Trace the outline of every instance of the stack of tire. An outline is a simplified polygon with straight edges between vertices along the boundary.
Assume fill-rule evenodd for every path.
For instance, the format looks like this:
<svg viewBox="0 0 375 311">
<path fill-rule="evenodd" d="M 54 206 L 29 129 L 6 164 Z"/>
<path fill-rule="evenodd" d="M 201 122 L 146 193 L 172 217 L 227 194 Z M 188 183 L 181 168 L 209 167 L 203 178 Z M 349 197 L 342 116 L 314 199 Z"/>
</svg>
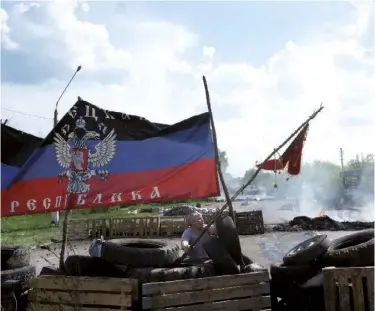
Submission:
<svg viewBox="0 0 375 311">
<path fill-rule="evenodd" d="M 325 267 L 353 267 L 374 266 L 374 229 L 369 229 L 341 237 L 332 241 L 325 235 L 317 235 L 299 244 L 286 253 L 282 264 L 272 265 L 270 269 L 271 280 L 272 310 L 279 311 L 309 311 L 324 310 L 324 298 L 322 270 Z"/>
<path fill-rule="evenodd" d="M 30 265 L 30 255 L 31 249 L 27 247 L 8 245 L 2 245 L 1 248 L 1 311 L 20 311 L 26 310 L 27 302 L 28 281 L 35 277 L 36 272 L 35 267 Z"/>
<path fill-rule="evenodd" d="M 191 261 L 177 261 L 181 254 L 178 243 L 172 241 L 149 239 L 117 239 L 106 241 L 97 240 L 93 242 L 92 246 L 100 242 L 100 248 L 94 249 L 90 247 L 90 256 L 69 256 L 65 262 L 65 272 L 45 267 L 40 274 L 68 274 L 74 276 L 109 277 L 130 278 L 138 279 L 140 283 L 171 281 L 176 280 L 206 277 L 210 276 L 235 274 L 240 273 L 239 265 L 246 265 L 246 272 L 265 269 L 255 264 L 247 257 L 242 254 L 239 240 L 236 228 L 231 218 L 223 215 L 216 223 L 218 231 L 218 237 L 210 237 L 204 242 L 204 247 L 210 259 L 203 263 L 195 263 Z"/>
</svg>

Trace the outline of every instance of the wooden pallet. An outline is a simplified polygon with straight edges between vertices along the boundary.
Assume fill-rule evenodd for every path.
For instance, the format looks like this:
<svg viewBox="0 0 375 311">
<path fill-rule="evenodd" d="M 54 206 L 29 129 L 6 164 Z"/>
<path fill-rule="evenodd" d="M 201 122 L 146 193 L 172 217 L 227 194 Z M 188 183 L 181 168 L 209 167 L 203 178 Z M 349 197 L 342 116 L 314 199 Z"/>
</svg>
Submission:
<svg viewBox="0 0 375 311">
<path fill-rule="evenodd" d="M 325 311 L 370 311 L 374 310 L 374 267 L 336 268 L 330 267 L 323 269 L 325 301 Z"/>
<path fill-rule="evenodd" d="M 47 276 L 40 276 L 29 281 L 29 299 L 28 310 L 33 311 L 100 311 L 127 310 L 134 310 L 138 300 L 138 281 L 130 279 L 110 278 L 88 277 Z"/>
<path fill-rule="evenodd" d="M 89 235 L 88 223 L 87 220 L 70 220 L 68 224 L 68 230 L 67 237 L 69 241 L 79 240 L 83 240 L 88 239 Z"/>
<path fill-rule="evenodd" d="M 142 285 L 142 310 L 152 310 L 165 311 L 169 310 L 180 311 L 211 311 L 215 310 L 226 311 L 234 311 L 251 310 L 255 311 L 264 310 L 270 310 L 271 304 L 270 296 L 269 275 L 267 271 L 244 274 L 223 276 L 165 282 L 151 283 L 146 283 Z"/>
<path fill-rule="evenodd" d="M 159 228 L 159 232 L 160 236 L 180 236 L 186 228 L 186 217 L 182 217 L 176 216 L 167 217 L 163 216 L 165 217 L 160 218 Z"/>
<path fill-rule="evenodd" d="M 265 231 L 262 211 L 252 211 L 248 212 L 237 212 L 235 215 L 236 221 L 236 225 L 238 229 L 238 233 L 241 235 L 246 235 L 263 234 Z"/>
</svg>

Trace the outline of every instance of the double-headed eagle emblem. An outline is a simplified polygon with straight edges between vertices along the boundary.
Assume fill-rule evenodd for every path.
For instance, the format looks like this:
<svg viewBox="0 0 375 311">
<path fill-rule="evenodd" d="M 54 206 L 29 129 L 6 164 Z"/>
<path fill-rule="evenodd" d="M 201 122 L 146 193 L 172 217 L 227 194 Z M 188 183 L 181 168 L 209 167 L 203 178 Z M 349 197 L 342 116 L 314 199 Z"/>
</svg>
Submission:
<svg viewBox="0 0 375 311">
<path fill-rule="evenodd" d="M 100 134 L 94 131 L 86 131 L 86 121 L 81 117 L 75 121 L 75 130 L 68 135 L 67 142 L 60 134 L 56 133 L 54 140 L 54 144 L 57 162 L 66 170 L 59 174 L 59 183 L 64 178 L 68 178 L 69 181 L 67 189 L 68 193 L 77 194 L 82 193 L 86 193 L 90 191 L 90 185 L 87 181 L 94 176 L 98 177 L 102 180 L 106 180 L 109 174 L 107 170 L 101 170 L 97 169 L 106 165 L 114 158 L 116 151 L 116 134 L 114 129 L 103 139 L 94 146 L 90 146 L 92 140 L 100 140 Z M 94 147 L 94 153 L 90 148 Z"/>
</svg>

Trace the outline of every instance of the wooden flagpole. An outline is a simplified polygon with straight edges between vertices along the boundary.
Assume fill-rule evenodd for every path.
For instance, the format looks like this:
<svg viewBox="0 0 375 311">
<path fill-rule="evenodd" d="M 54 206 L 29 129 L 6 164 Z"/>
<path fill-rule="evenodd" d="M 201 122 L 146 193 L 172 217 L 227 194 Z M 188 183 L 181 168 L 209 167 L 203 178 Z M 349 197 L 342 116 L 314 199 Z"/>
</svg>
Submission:
<svg viewBox="0 0 375 311">
<path fill-rule="evenodd" d="M 321 112 L 324 107 L 321 103 L 321 107 L 317 110 L 292 133 L 284 142 L 271 152 L 271 154 L 261 163 L 263 163 L 269 160 L 283 147 L 303 128 Z M 177 262 L 180 262 L 185 259 L 191 249 L 193 249 L 197 243 L 207 231 L 209 228 L 216 220 L 222 213 L 228 205 L 226 202 L 211 221 L 210 221 L 202 232 L 184 253 L 181 257 L 177 259 Z M 259 166 L 250 179 L 235 193 L 231 199 L 232 201 L 247 187 L 252 183 L 261 170 L 261 166 Z"/>
<path fill-rule="evenodd" d="M 207 82 L 205 76 L 203 76 L 203 82 L 205 91 L 207 106 L 209 114 L 212 130 L 212 135 L 215 152 L 215 159 L 217 171 L 222 185 L 227 204 L 229 208 L 229 215 L 235 223 L 235 221 L 233 207 L 229 193 L 225 183 L 224 177 L 221 169 L 221 165 L 219 157 L 219 151 L 217 141 L 216 129 L 215 128 L 212 110 L 211 105 L 209 92 Z"/>
</svg>

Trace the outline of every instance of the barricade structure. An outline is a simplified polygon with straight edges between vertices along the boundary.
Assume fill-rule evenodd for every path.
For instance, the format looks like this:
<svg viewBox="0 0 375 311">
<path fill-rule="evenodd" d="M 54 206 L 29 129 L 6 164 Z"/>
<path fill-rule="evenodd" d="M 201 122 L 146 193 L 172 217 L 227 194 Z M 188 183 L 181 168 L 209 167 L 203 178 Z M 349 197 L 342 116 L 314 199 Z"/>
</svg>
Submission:
<svg viewBox="0 0 375 311">
<path fill-rule="evenodd" d="M 68 225 L 68 240 L 80 240 L 98 238 L 102 236 L 107 239 L 131 237 L 134 238 L 146 238 L 180 236 L 187 227 L 187 216 L 149 216 L 145 217 L 136 216 L 132 217 L 122 217 L 110 218 L 86 219 L 71 220 Z M 240 235 L 245 235 L 262 234 L 265 232 L 262 211 L 245 212 L 235 213 L 236 224 Z M 215 215 L 204 215 L 205 222 L 208 223 Z"/>
<path fill-rule="evenodd" d="M 47 311 L 56 310 L 72 311 L 77 310 L 92 311 L 131 310 L 139 310 L 139 287 L 138 280 L 117 278 L 91 277 L 63 276 L 59 275 L 44 275 L 29 281 L 28 310 L 33 311 Z"/>
<path fill-rule="evenodd" d="M 203 278 L 164 282 L 146 283 L 142 284 L 142 310 L 147 310 L 151 311 L 155 310 L 166 311 L 172 310 L 177 311 L 200 311 L 221 310 L 225 311 L 266 310 L 271 310 L 270 288 L 268 271 L 263 271 L 244 274 L 220 276 Z"/>
</svg>

